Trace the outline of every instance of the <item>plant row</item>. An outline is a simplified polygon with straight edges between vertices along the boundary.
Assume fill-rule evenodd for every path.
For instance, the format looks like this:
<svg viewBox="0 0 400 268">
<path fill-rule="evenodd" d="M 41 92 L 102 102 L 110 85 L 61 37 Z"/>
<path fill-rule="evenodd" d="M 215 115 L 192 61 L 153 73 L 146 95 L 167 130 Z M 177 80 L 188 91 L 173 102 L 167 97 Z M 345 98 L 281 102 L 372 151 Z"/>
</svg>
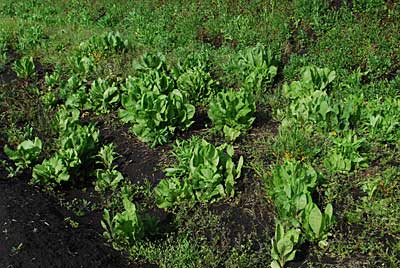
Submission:
<svg viewBox="0 0 400 268">
<path fill-rule="evenodd" d="M 140 60 L 132 62 L 135 74 L 123 80 L 119 78 L 93 78 L 96 74 L 96 58 L 100 54 L 124 53 L 130 49 L 130 45 L 121 38 L 120 34 L 111 32 L 103 36 L 93 38 L 81 44 L 75 55 L 69 58 L 69 70 L 66 75 L 60 66 L 56 66 L 54 72 L 45 76 L 47 89 L 40 93 L 45 106 L 54 107 L 62 103 L 68 108 L 74 108 L 82 110 L 91 110 L 99 114 L 105 114 L 119 108 L 119 116 L 122 121 L 131 125 L 131 131 L 141 140 L 153 146 L 164 144 L 170 141 L 177 131 L 185 131 L 193 124 L 196 110 L 204 106 L 208 107 L 208 115 L 213 124 L 213 131 L 222 134 L 228 142 L 232 142 L 249 130 L 255 118 L 254 114 L 256 110 L 255 95 L 260 95 L 273 80 L 277 73 L 276 61 L 270 50 L 259 44 L 254 48 L 247 49 L 240 54 L 232 65 L 236 71 L 244 76 L 242 87 L 238 90 L 219 88 L 219 82 L 213 79 L 210 73 L 210 62 L 205 54 L 194 54 L 172 67 L 168 65 L 164 56 L 160 54 L 145 54 Z M 35 65 L 32 57 L 24 57 L 14 62 L 14 70 L 20 78 L 32 78 L 35 74 Z"/>
</svg>

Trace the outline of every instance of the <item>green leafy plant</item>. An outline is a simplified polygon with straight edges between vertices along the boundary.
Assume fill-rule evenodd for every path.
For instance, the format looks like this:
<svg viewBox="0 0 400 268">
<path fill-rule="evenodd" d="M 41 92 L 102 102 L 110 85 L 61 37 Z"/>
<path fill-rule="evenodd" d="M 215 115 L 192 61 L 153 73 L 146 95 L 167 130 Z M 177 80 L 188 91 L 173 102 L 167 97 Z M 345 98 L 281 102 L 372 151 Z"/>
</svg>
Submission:
<svg viewBox="0 0 400 268">
<path fill-rule="evenodd" d="M 45 77 L 45 83 L 47 87 L 47 90 L 43 92 L 43 93 L 41 97 L 42 102 L 47 108 L 54 107 L 57 105 L 59 98 L 59 87 L 62 83 L 61 79 L 62 71 L 61 65 L 56 65 L 54 71 L 50 74 L 46 72 Z"/>
<path fill-rule="evenodd" d="M 328 156 L 324 161 L 324 165 L 331 173 L 340 172 L 346 173 L 352 170 L 356 165 L 365 166 L 367 165 L 366 161 L 366 157 L 361 155 L 359 151 L 363 146 L 365 142 L 364 138 L 360 139 L 355 135 L 353 131 L 347 131 L 343 137 L 332 137 L 332 140 L 335 145 L 330 152 Z"/>
<path fill-rule="evenodd" d="M 134 204 L 125 197 L 124 197 L 123 201 L 124 211 L 116 214 L 114 217 L 110 217 L 110 212 L 106 209 L 104 210 L 103 219 L 101 223 L 102 227 L 106 230 L 103 234 L 107 239 L 112 240 L 119 240 L 131 244 L 136 241 L 142 239 L 144 235 L 144 228 L 143 223 L 138 216 L 135 204 Z"/>
<path fill-rule="evenodd" d="M 336 100 L 328 95 L 328 90 L 336 76 L 335 72 L 328 69 L 309 66 L 303 69 L 301 81 L 294 81 L 290 84 L 285 83 L 283 86 L 283 95 L 291 101 L 286 111 L 286 119 L 292 118 L 304 125 L 313 125 L 323 132 L 347 130 L 353 128 L 357 125 L 361 118 L 360 109 L 364 98 L 362 94 L 357 95 L 351 94 L 345 97 L 341 100 Z"/>
<path fill-rule="evenodd" d="M 60 85 L 61 80 L 62 70 L 60 65 L 56 65 L 55 69 L 54 70 L 51 74 L 47 73 L 45 75 L 45 82 L 46 84 L 50 89 L 55 88 Z"/>
<path fill-rule="evenodd" d="M 65 106 L 69 109 L 88 109 L 91 107 L 87 107 L 89 102 L 88 97 L 89 99 L 88 93 L 86 87 L 87 87 L 86 80 L 81 78 L 79 75 L 73 74 L 66 80 L 61 81 L 58 90 L 54 91 L 57 95 L 57 98 L 63 101 Z"/>
<path fill-rule="evenodd" d="M 65 106 L 71 109 L 89 109 L 88 95 L 86 90 L 84 87 L 80 87 L 82 88 L 77 89 L 77 91 L 68 96 L 65 101 Z"/>
<path fill-rule="evenodd" d="M 326 248 L 328 244 L 327 240 L 330 235 L 333 235 L 329 232 L 334 222 L 333 213 L 333 209 L 331 204 L 327 205 L 323 213 L 320 210 L 317 205 L 311 202 L 305 207 L 302 217 L 302 227 L 304 231 L 306 237 L 311 241 L 318 241 L 318 245 L 322 248 Z"/>
<path fill-rule="evenodd" d="M 337 131 L 346 131 L 358 128 L 362 119 L 362 108 L 364 101 L 365 103 L 364 96 L 361 92 L 361 94 L 351 94 L 346 96 L 342 99 L 337 101 L 335 104 L 336 108 L 339 112 L 337 113 L 335 125 Z"/>
<path fill-rule="evenodd" d="M 332 105 L 332 101 L 329 96 L 327 96 L 326 92 L 317 90 L 311 93 L 307 96 L 298 99 L 290 104 L 289 109 L 289 115 L 297 120 L 303 124 L 318 124 L 320 129 L 331 129 L 335 125 L 336 121 L 336 117 L 338 110 Z"/>
<path fill-rule="evenodd" d="M 332 71 L 328 68 L 321 68 L 313 66 L 308 66 L 304 68 L 303 67 L 301 81 L 304 83 L 308 84 L 312 84 L 315 89 L 320 90 L 324 90 L 326 89 L 328 85 L 332 83 L 336 77 L 336 72 Z"/>
<path fill-rule="evenodd" d="M 192 192 L 189 183 L 185 181 L 181 182 L 182 181 L 178 178 L 171 177 L 173 178 L 162 179 L 154 190 L 156 198 L 156 203 L 159 208 L 168 208 L 180 203 L 187 202 L 195 202 L 195 197 Z"/>
<path fill-rule="evenodd" d="M 71 75 L 66 81 L 62 81 L 60 87 L 60 97 L 65 100 L 66 98 L 67 100 L 68 96 L 74 93 L 78 90 L 82 88 L 84 89 L 85 87 L 83 83 L 83 80 L 76 75 Z"/>
<path fill-rule="evenodd" d="M 191 158 L 193 154 L 193 150 L 196 145 L 202 142 L 202 139 L 196 136 L 192 136 L 189 140 L 177 140 L 173 146 L 172 154 L 177 161 L 173 166 L 165 169 L 166 173 L 169 177 L 176 177 L 178 178 L 186 176 L 189 171 L 189 163 Z"/>
<path fill-rule="evenodd" d="M 70 177 L 67 166 L 63 158 L 60 155 L 56 154 L 49 159 L 45 159 L 41 164 L 36 165 L 33 169 L 31 182 L 34 184 L 47 185 L 51 185 L 55 183 L 59 184 L 63 182 L 68 181 Z"/>
<path fill-rule="evenodd" d="M 48 108 L 53 107 L 53 108 L 57 105 L 58 101 L 58 99 L 56 93 L 52 91 L 48 91 L 43 95 L 41 96 L 41 100 L 44 106 Z"/>
<path fill-rule="evenodd" d="M 331 97 L 327 95 L 325 91 L 318 90 L 311 93 L 307 96 L 300 98 L 292 102 L 289 106 L 288 113 L 289 117 L 293 118 L 303 124 L 312 124 L 321 130 L 326 132 L 335 130 L 336 131 L 348 130 L 356 125 L 360 118 L 360 104 L 363 96 L 349 96 L 345 99 L 340 101 L 334 101 Z"/>
<path fill-rule="evenodd" d="M 264 92 L 267 84 L 272 84 L 274 78 L 277 74 L 278 69 L 277 66 L 277 62 L 270 49 L 265 48 L 262 44 L 258 43 L 255 48 L 249 48 L 241 53 L 238 62 L 238 66 L 241 72 L 245 74 L 244 86 L 249 89 L 253 90 L 253 92 L 260 94 Z"/>
<path fill-rule="evenodd" d="M 337 77 L 335 71 L 331 71 L 327 68 L 321 68 L 313 66 L 307 66 L 302 69 L 301 74 L 301 79 L 298 81 L 294 81 L 289 84 L 285 83 L 283 86 L 283 92 L 284 96 L 292 100 L 295 100 L 307 96 L 316 91 L 321 91 L 326 93 L 328 86 L 332 84 L 333 80 Z"/>
<path fill-rule="evenodd" d="M 71 117 L 63 118 L 62 116 L 58 117 L 64 121 L 59 122 L 60 130 L 60 147 L 62 151 L 66 151 L 69 149 L 73 149 L 79 157 L 85 159 L 89 159 L 92 152 L 96 150 L 97 145 L 96 145 L 99 139 L 99 132 L 97 128 L 92 124 L 82 126 L 78 121 L 79 111 L 75 110 L 70 111 Z"/>
<path fill-rule="evenodd" d="M 69 109 L 64 106 L 61 106 L 59 110 L 57 111 L 54 125 L 55 124 L 54 128 L 59 132 L 60 136 L 64 135 L 64 133 L 66 133 L 72 129 L 73 129 L 79 124 L 80 118 L 80 111 L 77 109 Z"/>
<path fill-rule="evenodd" d="M 331 128 L 337 124 L 337 115 L 339 112 L 338 107 L 334 106 L 332 101 L 325 90 L 329 84 L 335 79 L 335 73 L 326 68 L 322 69 L 314 66 L 309 66 L 304 68 L 303 67 L 301 80 L 292 82 L 291 84 L 285 83 L 283 86 L 283 95 L 288 98 L 291 102 L 288 108 L 287 114 L 303 124 L 310 123 L 317 124 L 319 128 L 324 129 Z"/>
<path fill-rule="evenodd" d="M 311 201 L 312 203 L 311 194 L 315 187 L 319 178 L 317 172 L 309 165 L 299 163 L 298 161 L 291 160 L 287 160 L 281 165 L 276 165 L 272 173 L 273 179 L 272 186 L 269 190 L 271 196 L 278 211 L 280 219 L 291 221 L 296 227 L 300 219 L 300 214 Z"/>
<path fill-rule="evenodd" d="M 204 140 L 193 139 L 191 142 L 177 145 L 177 152 L 176 156 L 180 157 L 178 165 L 174 167 L 166 169 L 166 175 L 171 178 L 163 179 L 155 189 L 156 203 L 160 208 L 167 208 L 183 201 L 211 202 L 227 196 L 232 197 L 234 194 L 234 188 L 235 180 L 240 177 L 241 169 L 243 165 L 243 159 L 241 156 L 236 167 L 232 159 L 234 153 L 232 145 L 223 144 L 218 148 Z"/>
<path fill-rule="evenodd" d="M 115 145 L 111 143 L 110 144 L 104 145 L 99 151 L 97 155 L 97 156 L 99 159 L 97 163 L 102 165 L 105 169 L 112 169 L 116 167 L 117 166 L 113 165 L 114 162 L 118 156 L 118 155 L 115 151 Z"/>
<path fill-rule="evenodd" d="M 215 131 L 222 132 L 228 141 L 232 142 L 242 134 L 251 128 L 251 126 L 255 119 L 254 115 L 256 108 L 255 102 L 252 94 L 246 90 L 243 89 L 239 91 L 230 90 L 226 92 L 221 92 L 217 94 L 215 98 L 211 101 L 208 112 L 208 117 L 212 120 Z"/>
<path fill-rule="evenodd" d="M 204 104 L 208 101 L 209 97 L 214 94 L 217 83 L 216 81 L 212 79 L 210 74 L 201 69 L 196 68 L 194 69 L 188 69 L 183 73 L 181 74 L 177 80 L 177 86 L 181 91 L 186 92 L 191 100 L 193 100 L 193 103 L 200 104 Z"/>
<path fill-rule="evenodd" d="M 212 79 L 210 72 L 210 63 L 208 57 L 207 52 L 202 53 L 198 53 L 189 55 L 182 61 L 178 62 L 177 66 L 172 69 L 172 74 L 175 81 L 179 90 L 186 92 L 193 103 L 199 105 L 204 105 L 208 103 L 210 97 L 215 93 L 218 82 Z"/>
<path fill-rule="evenodd" d="M 59 94 L 60 98 L 64 101 L 65 106 L 70 109 L 90 109 L 89 100 L 89 94 L 88 96 L 86 81 L 74 73 L 67 81 L 62 81 L 59 90 Z"/>
<path fill-rule="evenodd" d="M 121 52 L 125 51 L 129 48 L 129 44 L 127 40 L 123 40 L 119 32 L 109 32 L 100 36 L 96 36 L 92 37 L 89 41 L 83 42 L 80 45 L 80 50 L 85 54 L 92 54 L 95 52 Z"/>
<path fill-rule="evenodd" d="M 275 237 L 272 241 L 271 255 L 274 260 L 270 266 L 274 268 L 285 267 L 285 263 L 294 259 L 296 252 L 296 246 L 299 242 L 299 237 L 303 230 L 306 239 L 313 242 L 318 241 L 321 248 L 328 246 L 327 239 L 331 234 L 329 230 L 334 222 L 332 205 L 328 204 L 325 209 L 324 214 L 319 210 L 318 206 L 313 203 L 311 195 L 314 190 L 319 179 L 317 172 L 311 166 L 292 160 L 287 160 L 281 165 L 276 165 L 272 173 L 273 183 L 269 190 L 271 196 L 277 208 L 279 216 L 280 222 L 277 223 Z M 289 226 L 289 230 L 286 234 L 284 226 Z"/>
<path fill-rule="evenodd" d="M 114 150 L 115 148 L 113 144 L 109 144 L 103 146 L 100 150 L 97 156 L 100 160 L 97 161 L 98 164 L 102 164 L 104 168 L 96 170 L 96 175 L 95 190 L 100 192 L 104 192 L 108 189 L 115 190 L 119 184 L 123 179 L 123 175 L 118 171 L 116 170 L 117 166 L 113 164 L 117 154 Z"/>
<path fill-rule="evenodd" d="M 74 55 L 76 56 L 72 56 L 68 59 L 72 74 L 81 77 L 79 78 L 84 78 L 91 74 L 94 71 L 95 67 L 94 62 L 94 58 L 91 56 L 87 57 L 87 56 Z"/>
<path fill-rule="evenodd" d="M 368 178 L 368 180 L 363 181 L 359 183 L 361 187 L 361 190 L 367 194 L 368 196 L 368 201 L 373 201 L 376 194 L 382 188 L 388 184 L 388 180 L 384 180 L 383 178 L 379 177 L 377 178 Z"/>
<path fill-rule="evenodd" d="M 138 75 L 135 77 L 129 77 L 126 82 L 122 87 L 124 93 L 121 98 L 123 109 L 120 109 L 119 114 L 122 121 L 133 124 L 131 130 L 143 141 L 149 143 L 153 146 L 166 143 L 174 134 L 177 130 L 184 131 L 190 127 L 195 113 L 195 108 L 192 103 L 196 101 L 191 99 L 187 88 L 178 86 L 177 80 L 181 74 L 181 69 L 171 70 L 166 63 L 164 55 L 160 54 L 146 54 L 139 60 L 133 63 Z"/>
<path fill-rule="evenodd" d="M 241 171 L 243 164 L 243 157 L 240 158 L 236 168 L 235 167 L 232 158 L 234 154 L 233 146 L 225 144 L 219 147 L 215 147 L 211 144 L 207 144 L 203 139 L 202 143 L 195 147 L 193 151 L 193 155 L 189 163 L 189 178 L 193 186 L 192 188 L 198 201 L 207 202 L 219 196 L 223 197 L 227 196 L 232 197 L 234 194 L 234 188 L 235 180 L 240 177 Z M 226 154 L 222 152 L 226 149 Z"/>
<path fill-rule="evenodd" d="M 118 32 L 110 32 L 103 36 L 103 48 L 106 50 L 117 51 L 121 51 L 125 50 L 129 47 L 129 43 L 128 40 L 123 40 L 120 33 Z"/>
<path fill-rule="evenodd" d="M 286 230 L 283 224 L 277 223 L 274 237 L 271 241 L 272 243 L 271 252 L 271 256 L 273 260 L 271 263 L 271 268 L 284 268 L 286 263 L 290 261 L 294 260 L 295 257 L 297 244 L 299 243 L 301 233 L 301 229 L 293 228 Z"/>
<path fill-rule="evenodd" d="M 211 70 L 210 66 L 213 64 L 210 61 L 210 54 L 208 50 L 203 50 L 200 52 L 193 52 L 188 55 L 179 61 L 173 70 L 174 74 L 178 77 L 187 70 L 191 70 L 196 69 L 202 70 L 206 72 L 210 72 Z"/>
<path fill-rule="evenodd" d="M 34 167 L 32 177 L 32 182 L 35 184 L 53 185 L 55 183 L 60 183 L 63 181 L 69 181 L 71 173 L 76 174 L 79 168 L 83 163 L 87 164 L 95 151 L 98 140 L 99 133 L 93 125 L 85 126 L 79 126 L 63 134 L 59 141 L 60 145 L 60 148 L 54 156 L 48 160 L 44 160 L 43 163 Z"/>
<path fill-rule="evenodd" d="M 92 124 L 82 126 L 80 123 L 80 111 L 76 109 L 61 108 L 56 116 L 57 128 L 59 135 L 58 141 L 59 147 L 59 153 L 62 158 L 65 159 L 69 167 L 75 167 L 90 160 L 96 151 L 99 138 L 99 130 Z"/>
<path fill-rule="evenodd" d="M 86 126 L 77 125 L 74 129 L 69 130 L 60 137 L 60 148 L 59 152 L 61 156 L 67 161 L 69 167 L 76 167 L 90 159 L 93 154 L 96 150 L 99 137 L 99 132 L 94 125 L 90 125 Z"/>
<path fill-rule="evenodd" d="M 153 147 L 157 145 L 166 143 L 173 135 L 177 129 L 182 130 L 188 129 L 193 122 L 192 119 L 195 112 L 194 106 L 190 104 L 186 96 L 180 91 L 173 88 L 173 83 L 169 82 L 170 79 L 166 75 L 156 73 L 156 79 L 150 81 L 149 76 L 143 76 L 139 79 L 128 78 L 124 88 L 125 92 L 121 99 L 122 105 L 124 109 L 120 109 L 119 114 L 122 121 L 128 123 L 133 123 L 131 130 L 138 136 L 140 140 L 150 143 Z"/>
<path fill-rule="evenodd" d="M 89 165 L 96 151 L 99 138 L 99 131 L 91 124 L 83 126 L 79 123 L 79 118 L 80 114 L 79 110 L 72 110 L 61 108 L 56 117 L 57 125 L 57 129 L 59 133 L 59 137 L 57 142 L 58 150 L 53 157 L 48 160 L 44 160 L 43 163 L 34 167 L 32 177 L 32 182 L 38 184 L 51 185 L 69 180 L 71 174 L 78 175 L 79 169 L 82 165 Z"/>
<path fill-rule="evenodd" d="M 42 148 L 42 143 L 39 138 L 35 137 L 34 141 L 30 140 L 26 140 L 19 144 L 15 150 L 10 149 L 6 144 L 4 150 L 5 154 L 15 163 L 16 169 L 11 174 L 17 174 L 23 170 L 29 167 L 39 156 L 41 152 Z"/>
<path fill-rule="evenodd" d="M 135 61 L 133 62 L 133 66 L 137 71 L 142 72 L 154 71 L 161 72 L 166 72 L 168 69 L 165 56 L 161 53 L 153 54 L 149 53 L 145 53 L 140 59 L 141 60 Z"/>
<path fill-rule="evenodd" d="M 290 83 L 285 83 L 283 86 L 283 92 L 284 96 L 292 100 L 295 100 L 309 95 L 316 91 L 321 91 L 326 93 L 328 86 L 332 84 L 332 83 L 336 77 L 336 72 L 332 71 L 327 68 L 321 68 L 313 66 L 307 66 L 302 69 L 301 74 L 301 79 L 298 81 L 294 81 Z"/>
<path fill-rule="evenodd" d="M 33 60 L 34 59 L 30 56 L 31 57 L 24 57 L 20 59 L 15 61 L 13 65 L 13 69 L 16 73 L 19 78 L 25 79 L 32 78 L 35 74 L 35 66 Z"/>
<path fill-rule="evenodd" d="M 96 177 L 95 190 L 99 192 L 104 192 L 111 189 L 112 190 L 116 190 L 119 184 L 124 178 L 122 174 L 118 171 L 114 169 L 108 170 L 103 170 L 100 169 L 96 170 Z"/>
<path fill-rule="evenodd" d="M 29 27 L 21 27 L 18 34 L 18 42 L 16 45 L 18 49 L 23 50 L 28 50 L 34 48 L 41 47 L 44 43 L 45 35 L 43 31 L 43 28 L 39 25 L 33 25 Z"/>
<path fill-rule="evenodd" d="M 400 98 L 396 97 L 395 98 L 389 97 L 383 98 L 385 99 L 379 98 L 368 101 L 366 108 L 362 110 L 363 116 L 364 127 L 370 138 L 374 140 L 385 141 L 390 142 L 394 142 L 398 139 L 399 135 L 400 123 Z"/>
<path fill-rule="evenodd" d="M 114 84 L 110 85 L 109 81 L 99 78 L 93 82 L 91 88 L 89 92 L 90 107 L 94 110 L 99 113 L 107 113 L 113 105 L 119 102 L 119 93 L 118 89 Z"/>
</svg>

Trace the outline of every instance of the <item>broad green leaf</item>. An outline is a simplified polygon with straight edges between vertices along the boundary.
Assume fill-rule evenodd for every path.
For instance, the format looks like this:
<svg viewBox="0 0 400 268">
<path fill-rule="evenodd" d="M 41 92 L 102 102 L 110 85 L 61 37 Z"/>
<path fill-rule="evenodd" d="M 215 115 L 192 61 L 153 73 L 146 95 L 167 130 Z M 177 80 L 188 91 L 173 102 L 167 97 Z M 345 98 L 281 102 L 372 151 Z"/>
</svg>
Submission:
<svg viewBox="0 0 400 268">
<path fill-rule="evenodd" d="M 327 101 L 322 101 L 319 106 L 319 112 L 325 120 L 327 114 L 330 110 L 330 109 L 329 105 Z"/>
<path fill-rule="evenodd" d="M 282 239 L 277 242 L 277 248 L 280 256 L 285 256 L 291 253 L 293 249 L 293 242 L 288 238 L 290 237 L 284 236 Z"/>
<path fill-rule="evenodd" d="M 328 218 L 330 222 L 333 216 L 333 208 L 331 204 L 330 203 L 328 204 L 327 205 L 324 211 L 324 216 L 325 214 Z"/>
<path fill-rule="evenodd" d="M 296 250 L 293 250 L 290 254 L 286 256 L 286 262 L 288 262 L 294 260 L 296 254 Z"/>
<path fill-rule="evenodd" d="M 302 194 L 298 197 L 296 199 L 296 209 L 297 211 L 301 211 L 301 210 L 305 209 L 306 206 L 308 202 L 307 196 L 308 195 L 304 193 Z"/>
<path fill-rule="evenodd" d="M 320 209 L 315 205 L 314 205 L 310 212 L 310 213 L 308 216 L 308 221 L 310 226 L 316 237 L 319 237 L 322 225 L 322 215 Z"/>
<path fill-rule="evenodd" d="M 241 170 L 243 166 L 244 160 L 243 156 L 240 156 L 236 169 L 236 177 L 234 178 L 238 179 L 241 175 Z"/>
<path fill-rule="evenodd" d="M 271 267 L 272 268 L 282 268 L 277 261 L 272 261 L 270 265 Z"/>
</svg>

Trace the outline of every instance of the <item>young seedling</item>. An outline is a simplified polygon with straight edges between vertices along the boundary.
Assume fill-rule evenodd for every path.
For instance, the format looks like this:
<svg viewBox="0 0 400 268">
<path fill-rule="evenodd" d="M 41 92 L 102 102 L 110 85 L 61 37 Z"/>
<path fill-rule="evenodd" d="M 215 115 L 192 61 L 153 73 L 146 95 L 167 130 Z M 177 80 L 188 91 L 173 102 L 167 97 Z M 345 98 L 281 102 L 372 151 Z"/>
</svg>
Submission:
<svg viewBox="0 0 400 268">
<path fill-rule="evenodd" d="M 295 228 L 290 228 L 289 230 L 285 230 L 285 227 L 281 223 L 277 223 L 275 231 L 275 235 L 271 242 L 272 242 L 271 253 L 273 260 L 271 263 L 271 268 L 284 268 L 286 263 L 290 261 L 294 260 L 296 252 L 296 247 L 299 242 L 301 231 Z"/>
<path fill-rule="evenodd" d="M 5 154 L 13 161 L 17 169 L 15 170 L 10 169 L 11 173 L 8 175 L 12 176 L 17 174 L 31 165 L 33 161 L 37 160 L 41 152 L 42 148 L 42 143 L 39 138 L 35 137 L 34 141 L 30 140 L 26 140 L 19 144 L 15 150 L 10 149 L 6 144 L 4 150 Z"/>
<path fill-rule="evenodd" d="M 144 228 L 143 223 L 138 216 L 135 204 L 129 201 L 125 196 L 123 200 L 124 211 L 116 214 L 112 219 L 109 212 L 106 208 L 104 211 L 103 220 L 101 223 L 102 227 L 106 230 L 103 234 L 107 239 L 112 240 L 119 240 L 128 242 L 130 244 L 134 242 L 143 238 L 144 234 Z"/>
<path fill-rule="evenodd" d="M 106 80 L 99 78 L 94 81 L 89 91 L 89 95 L 90 105 L 91 109 L 99 113 L 104 114 L 110 111 L 113 105 L 119 102 L 119 93 L 118 88 L 113 84 L 111 84 Z"/>
<path fill-rule="evenodd" d="M 31 57 L 24 57 L 20 59 L 15 61 L 13 65 L 13 69 L 16 73 L 19 78 L 25 79 L 32 78 L 35 74 L 35 66 L 33 60 L 34 59 L 30 56 Z"/>
<path fill-rule="evenodd" d="M 116 171 L 117 166 L 112 164 L 116 158 L 117 154 L 114 150 L 114 144 L 109 144 L 102 147 L 99 152 L 97 156 L 100 159 L 96 162 L 104 167 L 96 170 L 96 175 L 95 190 L 98 191 L 103 192 L 110 189 L 115 190 L 121 181 L 124 179 L 122 174 L 117 170 Z"/>
<path fill-rule="evenodd" d="M 323 213 L 320 210 L 317 205 L 311 202 L 306 207 L 303 213 L 303 218 L 302 227 L 304 230 L 306 237 L 311 241 L 318 241 L 318 245 L 322 248 L 327 248 L 328 244 L 327 240 L 330 235 L 332 235 L 329 231 L 332 226 L 334 222 L 333 213 L 333 208 L 331 204 L 327 205 Z"/>
</svg>

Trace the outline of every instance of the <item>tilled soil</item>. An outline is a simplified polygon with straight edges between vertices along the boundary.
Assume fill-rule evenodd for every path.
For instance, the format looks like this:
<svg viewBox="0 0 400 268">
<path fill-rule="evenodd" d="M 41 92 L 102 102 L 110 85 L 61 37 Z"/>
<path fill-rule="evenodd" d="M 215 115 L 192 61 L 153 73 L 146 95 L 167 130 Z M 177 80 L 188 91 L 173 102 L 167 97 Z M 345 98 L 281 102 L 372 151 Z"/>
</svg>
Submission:
<svg viewBox="0 0 400 268">
<path fill-rule="evenodd" d="M 47 267 L 74 267 L 137 267 L 128 263 L 121 254 L 106 245 L 100 234 L 89 226 L 81 225 L 77 228 L 73 228 L 64 220 L 69 212 L 58 206 L 55 200 L 33 188 L 21 180 L 0 180 L 0 267 Z"/>
</svg>

